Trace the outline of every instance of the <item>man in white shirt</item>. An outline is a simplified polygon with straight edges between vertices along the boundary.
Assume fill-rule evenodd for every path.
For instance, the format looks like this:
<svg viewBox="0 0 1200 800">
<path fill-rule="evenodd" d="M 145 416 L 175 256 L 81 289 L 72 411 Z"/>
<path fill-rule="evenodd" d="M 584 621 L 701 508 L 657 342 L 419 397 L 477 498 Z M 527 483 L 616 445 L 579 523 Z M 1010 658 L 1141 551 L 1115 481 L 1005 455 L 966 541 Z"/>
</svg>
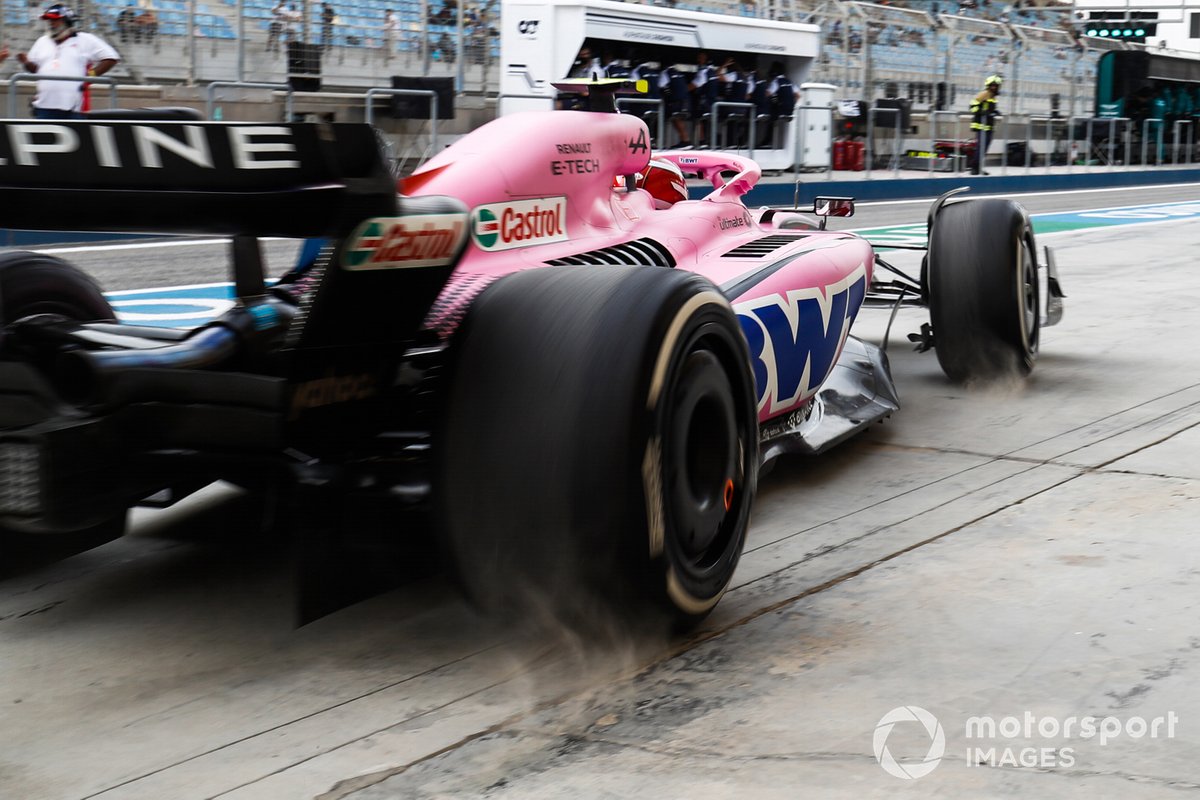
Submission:
<svg viewBox="0 0 1200 800">
<path fill-rule="evenodd" d="M 266 52 L 280 53 L 280 44 L 285 38 L 285 29 L 288 24 L 288 11 L 284 0 L 278 0 L 271 9 L 271 20 L 268 27 L 268 35 L 266 43 Z"/>
<path fill-rule="evenodd" d="M 17 58 L 26 71 L 49 76 L 53 75 L 79 77 L 79 81 L 67 80 L 42 80 L 37 82 L 37 92 L 33 102 L 33 113 L 36 118 L 49 119 L 70 119 L 83 117 L 81 110 L 85 107 L 86 77 L 103 75 L 119 62 L 119 55 L 108 43 L 93 34 L 75 30 L 77 18 L 71 9 L 60 3 L 48 7 L 40 18 L 48 22 L 49 31 L 37 39 L 27 53 L 18 53 Z"/>
<path fill-rule="evenodd" d="M 385 59 L 390 59 L 395 50 L 401 27 L 399 16 L 390 8 L 385 10 L 384 21 L 385 49 Z"/>
<path fill-rule="evenodd" d="M 297 9 L 295 3 L 288 3 L 283 15 L 284 24 L 283 39 L 288 43 L 299 41 L 299 30 L 303 22 L 303 15 L 301 11 Z"/>
</svg>

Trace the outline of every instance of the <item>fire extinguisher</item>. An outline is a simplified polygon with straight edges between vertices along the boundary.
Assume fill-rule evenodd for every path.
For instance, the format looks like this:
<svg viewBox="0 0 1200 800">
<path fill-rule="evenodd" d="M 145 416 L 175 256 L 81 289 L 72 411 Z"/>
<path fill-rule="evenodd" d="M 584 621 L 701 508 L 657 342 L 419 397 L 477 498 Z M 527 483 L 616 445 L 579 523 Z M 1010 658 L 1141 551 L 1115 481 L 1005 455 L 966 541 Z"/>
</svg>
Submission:
<svg viewBox="0 0 1200 800">
<path fill-rule="evenodd" d="M 863 171 L 865 168 L 865 142 L 850 142 L 851 150 L 848 156 L 848 169 L 855 171 Z"/>
<path fill-rule="evenodd" d="M 832 156 L 832 170 L 846 170 L 847 141 L 842 140 L 838 140 L 833 143 Z"/>
</svg>

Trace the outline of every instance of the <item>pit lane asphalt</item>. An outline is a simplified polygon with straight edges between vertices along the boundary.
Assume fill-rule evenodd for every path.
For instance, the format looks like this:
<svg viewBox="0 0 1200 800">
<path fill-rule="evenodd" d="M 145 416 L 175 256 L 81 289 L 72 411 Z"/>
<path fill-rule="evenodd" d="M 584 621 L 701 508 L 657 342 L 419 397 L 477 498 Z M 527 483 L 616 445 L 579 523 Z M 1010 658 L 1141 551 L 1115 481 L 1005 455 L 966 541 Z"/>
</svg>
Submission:
<svg viewBox="0 0 1200 800">
<path fill-rule="evenodd" d="M 894 418 L 819 459 L 788 459 L 763 481 L 747 548 L 732 589 L 696 637 L 609 641 L 589 645 L 565 635 L 534 637 L 499 628 L 469 611 L 440 573 L 421 575 L 397 590 L 296 629 L 291 579 L 277 543 L 256 537 L 243 505 L 219 490 L 172 511 L 139 513 L 132 536 L 62 562 L 0 576 L 0 798 L 181 798 L 686 797 L 1159 797 L 1200 789 L 1200 636 L 1197 631 L 1200 363 L 1195 336 L 1200 279 L 1194 267 L 1200 224 L 1181 221 L 1043 236 L 1056 250 L 1069 302 L 1063 324 L 1044 332 L 1042 357 L 1032 379 L 986 389 L 954 387 L 943 379 L 932 354 L 914 354 L 903 337 L 924 319 L 918 310 L 900 312 L 889 350 L 904 408 Z M 969 717 L 1023 718 L 1111 717 L 1122 722 L 1176 715 L 1171 735 L 1087 739 L 1020 730 L 1014 737 L 970 737 Z M 940 724 L 946 748 L 934 771 L 913 781 L 891 776 L 876 762 L 876 738 L 909 770 L 929 753 L 933 737 L 916 721 L 875 734 L 886 713 L 908 705 L 926 709 Z M 135 260 L 203 282 L 205 248 L 176 248 L 169 253 L 107 254 L 106 289 L 150 285 L 122 271 Z M 1022 198 L 1032 212 L 1196 199 L 1197 188 Z M 927 203 L 863 206 L 853 227 L 922 221 Z M 866 312 L 854 332 L 877 342 L 887 314 Z M 1006 747 L 1019 759 L 1036 750 L 1034 766 L 1001 765 Z M 988 767 L 976 749 L 997 751 Z"/>
</svg>

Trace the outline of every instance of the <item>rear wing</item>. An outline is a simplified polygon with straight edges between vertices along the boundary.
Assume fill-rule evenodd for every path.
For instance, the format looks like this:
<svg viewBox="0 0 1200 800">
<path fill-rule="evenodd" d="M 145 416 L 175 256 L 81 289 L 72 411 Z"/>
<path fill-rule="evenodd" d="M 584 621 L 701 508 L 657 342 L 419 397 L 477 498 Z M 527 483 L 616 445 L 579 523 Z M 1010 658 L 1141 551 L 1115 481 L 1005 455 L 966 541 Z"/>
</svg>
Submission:
<svg viewBox="0 0 1200 800">
<path fill-rule="evenodd" d="M 364 219 L 397 215 L 397 188 L 372 128 L 366 124 L 340 123 L 267 124 L 235 122 L 166 121 L 50 121 L 0 119 L 0 228 L 43 230 L 310 237 L 345 237 Z"/>
</svg>

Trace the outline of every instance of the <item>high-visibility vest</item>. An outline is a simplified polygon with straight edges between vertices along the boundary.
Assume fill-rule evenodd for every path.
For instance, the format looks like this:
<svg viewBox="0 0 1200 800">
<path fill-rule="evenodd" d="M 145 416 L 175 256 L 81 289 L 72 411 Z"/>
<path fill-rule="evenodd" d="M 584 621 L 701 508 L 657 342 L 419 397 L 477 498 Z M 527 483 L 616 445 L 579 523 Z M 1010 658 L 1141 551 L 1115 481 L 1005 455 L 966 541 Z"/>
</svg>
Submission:
<svg viewBox="0 0 1200 800">
<path fill-rule="evenodd" d="M 997 112 L 997 101 L 985 90 L 973 99 L 970 106 L 970 111 L 973 116 L 973 120 L 970 127 L 975 130 L 991 131 Z"/>
</svg>

